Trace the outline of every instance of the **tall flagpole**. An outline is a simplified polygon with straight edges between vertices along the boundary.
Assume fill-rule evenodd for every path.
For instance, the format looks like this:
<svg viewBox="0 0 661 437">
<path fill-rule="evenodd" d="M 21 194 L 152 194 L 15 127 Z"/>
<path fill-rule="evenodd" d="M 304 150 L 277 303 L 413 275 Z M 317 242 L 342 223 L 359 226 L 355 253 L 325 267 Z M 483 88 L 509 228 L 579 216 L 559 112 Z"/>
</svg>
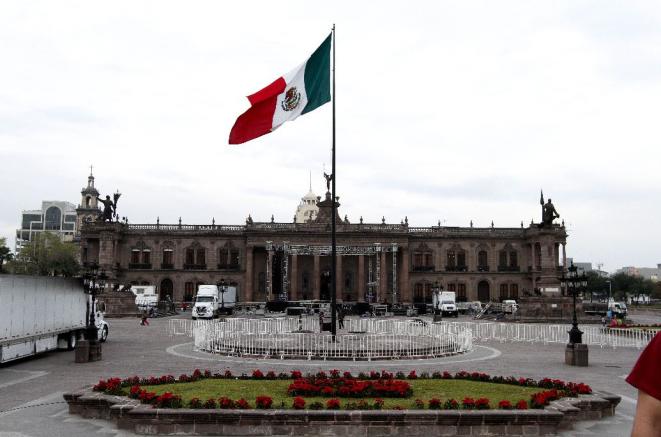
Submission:
<svg viewBox="0 0 661 437">
<path fill-rule="evenodd" d="M 336 276 L 337 269 L 336 238 L 336 171 L 335 142 L 336 144 L 335 111 L 336 104 L 335 81 L 335 48 L 336 44 L 335 29 L 335 24 L 333 24 L 332 31 L 332 195 L 332 209 L 331 232 L 332 253 L 331 266 L 331 330 L 333 341 L 336 339 L 336 320 L 337 316 L 336 311 L 336 289 L 337 285 Z"/>
</svg>

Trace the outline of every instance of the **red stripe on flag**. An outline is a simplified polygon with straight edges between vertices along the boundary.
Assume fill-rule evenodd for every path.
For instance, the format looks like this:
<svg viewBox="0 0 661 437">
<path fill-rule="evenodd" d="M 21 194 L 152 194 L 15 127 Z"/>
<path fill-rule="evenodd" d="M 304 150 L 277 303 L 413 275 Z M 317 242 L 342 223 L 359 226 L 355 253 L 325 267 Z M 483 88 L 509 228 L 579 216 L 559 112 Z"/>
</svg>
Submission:
<svg viewBox="0 0 661 437">
<path fill-rule="evenodd" d="M 261 90 L 247 97 L 251 104 L 253 105 L 267 99 L 280 94 L 284 92 L 286 87 L 286 83 L 284 78 L 280 77 L 272 83 Z"/>
<path fill-rule="evenodd" d="M 251 140 L 271 132 L 272 124 L 277 101 L 277 94 L 267 99 L 260 101 L 252 105 L 248 110 L 238 117 L 230 133 L 229 140 L 229 144 L 240 144 Z"/>
</svg>

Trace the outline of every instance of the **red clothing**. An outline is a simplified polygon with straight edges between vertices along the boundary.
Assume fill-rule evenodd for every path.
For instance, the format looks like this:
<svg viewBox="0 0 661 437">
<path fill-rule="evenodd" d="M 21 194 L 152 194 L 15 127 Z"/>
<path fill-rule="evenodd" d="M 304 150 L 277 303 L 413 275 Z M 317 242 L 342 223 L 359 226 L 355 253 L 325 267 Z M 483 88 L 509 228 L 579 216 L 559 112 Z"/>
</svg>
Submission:
<svg viewBox="0 0 661 437">
<path fill-rule="evenodd" d="M 650 342 L 640 356 L 633 369 L 626 379 L 628 383 L 649 395 L 661 401 L 661 332 L 660 330 Z"/>
</svg>

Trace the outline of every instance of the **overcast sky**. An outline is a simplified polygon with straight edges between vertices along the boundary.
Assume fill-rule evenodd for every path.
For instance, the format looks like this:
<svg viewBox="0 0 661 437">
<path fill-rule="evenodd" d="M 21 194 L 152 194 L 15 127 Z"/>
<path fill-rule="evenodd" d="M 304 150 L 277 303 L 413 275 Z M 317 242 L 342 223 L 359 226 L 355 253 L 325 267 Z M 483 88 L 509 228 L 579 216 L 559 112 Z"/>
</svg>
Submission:
<svg viewBox="0 0 661 437">
<path fill-rule="evenodd" d="M 341 217 L 398 223 L 407 215 L 411 225 L 474 226 L 514 226 L 540 220 L 539 189 L 551 198 L 569 230 L 567 254 L 580 261 L 602 262 L 611 271 L 624 265 L 651 266 L 661 263 L 660 200 L 661 5 L 657 2 L 556 1 L 360 2 L 355 1 L 171 2 L 62 2 L 4 1 L 0 6 L 0 233 L 12 244 L 22 209 L 39 209 L 43 199 L 79 202 L 91 163 L 102 195 L 121 190 L 119 212 L 134 223 L 175 223 L 181 215 L 184 223 L 242 224 L 249 212 L 256 221 L 292 221 L 297 204 L 308 189 L 310 170 L 313 190 L 320 196 L 324 190 L 323 169 L 330 170 L 331 106 L 327 104 L 268 135 L 239 146 L 226 145 L 230 127 L 249 104 L 245 97 L 302 63 L 329 33 L 333 22 L 337 27 L 337 186 Z"/>
</svg>

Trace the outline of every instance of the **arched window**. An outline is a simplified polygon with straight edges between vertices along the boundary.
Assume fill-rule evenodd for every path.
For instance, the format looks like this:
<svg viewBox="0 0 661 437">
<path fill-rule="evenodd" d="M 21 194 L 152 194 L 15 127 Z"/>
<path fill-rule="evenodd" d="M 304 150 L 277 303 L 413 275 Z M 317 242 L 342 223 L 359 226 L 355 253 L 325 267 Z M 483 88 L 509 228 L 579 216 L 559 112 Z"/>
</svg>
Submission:
<svg viewBox="0 0 661 437">
<path fill-rule="evenodd" d="M 185 252 L 185 264 L 188 265 L 193 265 L 194 263 L 194 255 L 195 257 L 194 249 L 190 248 L 187 248 Z"/>
<path fill-rule="evenodd" d="M 509 264 L 511 272 L 512 271 L 517 271 L 519 270 L 518 257 L 518 252 L 515 250 L 511 250 L 510 253 Z"/>
<path fill-rule="evenodd" d="M 507 266 L 507 252 L 506 250 L 502 250 L 500 251 L 499 252 L 499 260 L 498 267 L 500 271 L 504 271 Z"/>
<path fill-rule="evenodd" d="M 486 250 L 480 250 L 478 253 L 478 264 L 477 268 L 479 272 L 489 272 L 488 254 Z"/>
<path fill-rule="evenodd" d="M 414 250 L 413 255 L 413 271 L 434 271 L 433 254 L 432 250 L 424 243 L 422 243 Z"/>
<path fill-rule="evenodd" d="M 466 253 L 464 249 L 458 244 L 454 244 L 447 252 L 447 258 L 446 271 L 467 271 L 466 258 Z"/>
<path fill-rule="evenodd" d="M 449 250 L 447 253 L 447 259 L 446 270 L 451 271 L 455 271 L 456 267 L 456 252 L 453 250 Z"/>
<path fill-rule="evenodd" d="M 422 283 L 415 283 L 414 287 L 414 291 L 413 302 L 416 303 L 424 303 L 424 288 Z"/>
<path fill-rule="evenodd" d="M 61 218 L 62 214 L 61 209 L 55 206 L 52 206 L 47 209 L 45 216 L 45 220 L 46 230 L 61 230 Z"/>
<path fill-rule="evenodd" d="M 131 249 L 130 259 L 129 264 L 129 269 L 151 269 L 151 250 L 144 241 L 138 241 Z"/>
<path fill-rule="evenodd" d="M 220 248 L 219 247 L 218 260 L 218 269 L 231 269 L 235 270 L 240 268 L 240 253 L 239 249 L 234 247 L 233 243 L 230 241 Z"/>
<path fill-rule="evenodd" d="M 185 258 L 184 269 L 191 270 L 206 270 L 206 250 L 199 242 L 195 241 L 185 250 Z"/>
<path fill-rule="evenodd" d="M 467 300 L 466 288 L 466 284 L 464 283 L 459 283 L 457 287 L 457 301 L 460 302 L 466 302 Z"/>
<path fill-rule="evenodd" d="M 518 299 L 518 284 L 510 284 L 510 298 L 513 299 Z"/>
<path fill-rule="evenodd" d="M 499 297 L 501 301 L 508 298 L 508 284 L 501 284 L 500 286 L 500 290 Z"/>
<path fill-rule="evenodd" d="M 167 241 L 162 244 L 162 260 L 161 269 L 174 269 L 174 245 L 171 241 Z"/>
<path fill-rule="evenodd" d="M 91 197 L 90 196 L 86 196 L 86 205 L 85 203 L 86 208 L 89 208 L 90 206 L 91 201 Z"/>
</svg>

